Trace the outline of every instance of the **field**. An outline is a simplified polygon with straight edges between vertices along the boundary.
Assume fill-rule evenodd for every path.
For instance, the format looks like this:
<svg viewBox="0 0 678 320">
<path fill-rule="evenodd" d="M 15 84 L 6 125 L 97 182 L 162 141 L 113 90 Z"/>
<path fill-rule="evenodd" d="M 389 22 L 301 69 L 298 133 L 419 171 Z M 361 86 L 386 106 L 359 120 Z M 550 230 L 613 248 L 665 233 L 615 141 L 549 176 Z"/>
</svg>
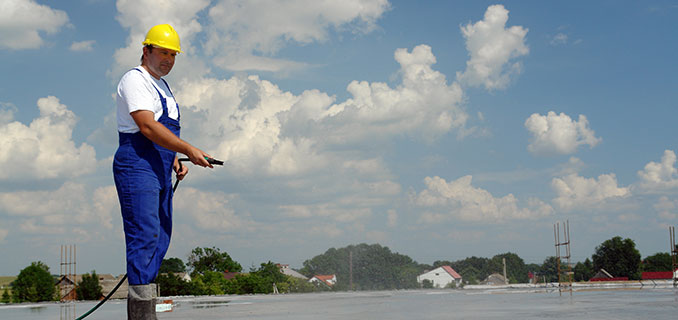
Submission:
<svg viewBox="0 0 678 320">
<path fill-rule="evenodd" d="M 1 296 L 5 289 L 6 288 L 8 288 L 9 295 L 10 293 L 11 295 L 11 290 L 9 287 L 9 284 L 16 279 L 16 276 L 0 276 L 0 294 Z"/>
</svg>

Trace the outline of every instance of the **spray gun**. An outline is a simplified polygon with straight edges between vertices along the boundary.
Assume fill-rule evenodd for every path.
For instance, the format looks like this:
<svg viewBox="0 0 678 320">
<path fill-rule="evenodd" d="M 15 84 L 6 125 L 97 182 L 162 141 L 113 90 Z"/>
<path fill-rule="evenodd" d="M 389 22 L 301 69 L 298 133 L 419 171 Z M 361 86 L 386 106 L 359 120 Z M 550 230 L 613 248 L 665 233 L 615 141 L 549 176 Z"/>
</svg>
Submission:
<svg viewBox="0 0 678 320">
<path fill-rule="evenodd" d="M 214 158 L 205 157 L 205 160 L 207 160 L 209 164 L 223 166 L 224 162 L 220 160 L 212 159 Z M 188 158 L 180 158 L 178 159 L 179 165 L 179 171 L 181 170 L 182 166 L 182 162 L 186 161 L 190 161 L 190 159 Z M 175 183 L 173 188 L 173 192 L 176 191 L 177 188 L 180 181 L 180 180 L 177 179 Z"/>
</svg>

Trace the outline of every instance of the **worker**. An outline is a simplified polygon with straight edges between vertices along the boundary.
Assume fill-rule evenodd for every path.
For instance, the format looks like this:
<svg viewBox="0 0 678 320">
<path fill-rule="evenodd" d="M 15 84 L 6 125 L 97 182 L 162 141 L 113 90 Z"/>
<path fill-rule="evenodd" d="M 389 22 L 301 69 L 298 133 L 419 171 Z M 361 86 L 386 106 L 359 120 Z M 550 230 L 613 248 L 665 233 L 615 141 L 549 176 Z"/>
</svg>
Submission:
<svg viewBox="0 0 678 320">
<path fill-rule="evenodd" d="M 180 138 L 180 116 L 179 107 L 169 86 L 163 78 L 171 71 L 177 54 L 181 53 L 179 36 L 171 25 L 161 24 L 150 28 L 143 42 L 141 65 L 123 74 L 117 88 L 117 114 L 119 138 L 119 147 L 114 157 L 113 168 L 114 178 L 120 204 L 126 243 L 127 276 L 129 285 L 127 307 L 128 319 L 156 319 L 155 308 L 156 287 L 153 283 L 169 246 L 172 224 L 172 170 L 180 181 L 188 172 L 187 166 L 181 166 L 177 157 L 177 152 L 185 154 L 194 165 L 213 168 L 206 159 L 211 156 Z"/>
</svg>

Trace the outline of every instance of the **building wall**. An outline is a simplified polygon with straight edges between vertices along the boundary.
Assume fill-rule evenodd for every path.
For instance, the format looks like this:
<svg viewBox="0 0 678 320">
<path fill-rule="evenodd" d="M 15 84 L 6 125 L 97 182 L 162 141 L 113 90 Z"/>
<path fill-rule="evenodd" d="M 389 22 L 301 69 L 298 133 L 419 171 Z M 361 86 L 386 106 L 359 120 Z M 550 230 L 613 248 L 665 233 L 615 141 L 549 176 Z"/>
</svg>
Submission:
<svg viewBox="0 0 678 320">
<path fill-rule="evenodd" d="M 428 280 L 433 282 L 433 286 L 439 288 L 443 288 L 452 282 L 456 282 L 454 278 L 441 267 L 440 267 L 421 275 L 417 276 L 417 281 L 421 284 L 424 280 Z"/>
</svg>

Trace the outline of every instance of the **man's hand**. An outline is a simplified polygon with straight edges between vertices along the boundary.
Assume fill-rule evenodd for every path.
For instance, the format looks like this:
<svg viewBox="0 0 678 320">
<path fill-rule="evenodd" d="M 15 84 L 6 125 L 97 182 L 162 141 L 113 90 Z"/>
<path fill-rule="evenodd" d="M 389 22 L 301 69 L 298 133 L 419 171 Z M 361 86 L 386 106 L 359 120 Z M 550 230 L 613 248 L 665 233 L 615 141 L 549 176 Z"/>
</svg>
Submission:
<svg viewBox="0 0 678 320">
<path fill-rule="evenodd" d="M 178 157 L 175 157 L 173 167 L 177 177 L 177 180 L 181 180 L 185 177 L 188 172 L 188 166 L 184 166 L 178 161 Z"/>
</svg>

